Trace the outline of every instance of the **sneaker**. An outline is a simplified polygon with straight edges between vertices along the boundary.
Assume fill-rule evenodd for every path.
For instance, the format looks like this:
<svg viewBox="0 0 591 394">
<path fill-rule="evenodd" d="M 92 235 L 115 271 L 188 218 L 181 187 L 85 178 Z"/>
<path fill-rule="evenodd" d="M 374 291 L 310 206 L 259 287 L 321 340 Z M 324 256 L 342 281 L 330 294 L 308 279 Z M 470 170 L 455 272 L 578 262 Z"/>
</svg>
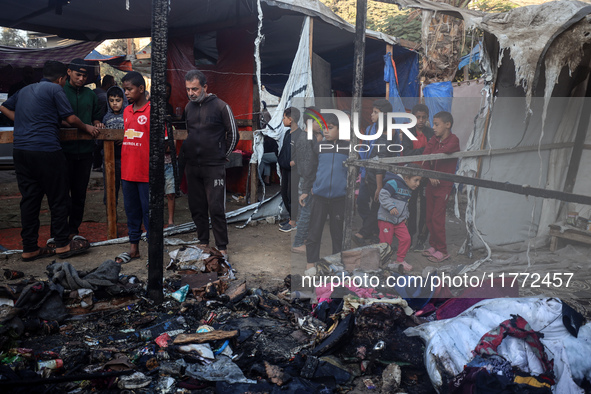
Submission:
<svg viewBox="0 0 591 394">
<path fill-rule="evenodd" d="M 287 223 L 279 226 L 279 231 L 286 232 L 290 232 L 297 229 L 297 226 L 292 226 L 289 222 Z"/>
<path fill-rule="evenodd" d="M 306 252 L 306 244 L 295 247 L 292 247 L 291 249 L 292 253 L 303 254 L 307 253 Z"/>
</svg>

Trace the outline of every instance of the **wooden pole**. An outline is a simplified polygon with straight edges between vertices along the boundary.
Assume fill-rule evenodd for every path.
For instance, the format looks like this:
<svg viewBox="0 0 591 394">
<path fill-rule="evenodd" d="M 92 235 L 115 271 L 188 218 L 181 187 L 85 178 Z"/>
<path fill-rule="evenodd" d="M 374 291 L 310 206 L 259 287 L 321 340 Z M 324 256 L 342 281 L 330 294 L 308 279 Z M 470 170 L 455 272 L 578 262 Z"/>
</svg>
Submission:
<svg viewBox="0 0 591 394">
<path fill-rule="evenodd" d="M 403 175 L 417 175 L 428 178 L 433 178 L 457 183 L 461 183 L 528 196 L 556 199 L 561 201 L 578 203 L 587 205 L 591 205 L 591 196 L 578 195 L 559 191 L 532 187 L 525 185 L 519 185 L 502 182 L 469 177 L 429 170 L 406 167 L 390 163 L 384 163 L 379 160 L 375 161 L 371 160 L 347 160 L 345 165 L 352 166 L 357 166 L 374 169 L 379 169 L 394 172 Z"/>
<path fill-rule="evenodd" d="M 164 158 L 165 152 L 164 135 L 166 112 L 166 98 L 165 89 L 166 77 L 168 26 L 168 14 L 169 2 L 165 0 L 152 0 L 152 65 L 151 76 L 152 84 L 151 88 L 150 137 L 149 196 L 149 249 L 148 256 L 149 260 L 147 290 L 147 296 L 157 304 L 163 303 L 163 267 L 164 183 Z"/>
<path fill-rule="evenodd" d="M 393 45 L 389 44 L 387 44 L 386 47 L 386 53 L 390 53 L 392 57 L 393 48 Z M 390 82 L 386 82 L 386 93 L 385 98 L 388 99 L 389 99 Z"/>
<path fill-rule="evenodd" d="M 105 166 L 104 170 L 105 172 L 107 217 L 108 235 L 108 239 L 112 239 L 117 238 L 117 222 L 116 199 L 116 187 L 115 164 L 114 141 L 104 141 L 104 156 Z"/>
<path fill-rule="evenodd" d="M 367 0 L 357 0 L 356 28 L 354 46 L 354 68 L 353 87 L 352 114 L 361 114 L 363 86 L 365 49 L 365 40 L 367 9 Z M 358 173 L 358 168 L 354 166 L 349 166 L 347 173 L 347 183 L 345 209 L 344 231 L 343 240 L 343 250 L 348 250 L 350 247 L 351 239 L 353 234 L 352 225 L 355 212 L 355 184 Z M 357 143 L 357 136 L 352 133 L 350 143 L 354 147 Z M 353 148 L 349 154 L 349 160 L 355 160 L 357 155 Z"/>
<path fill-rule="evenodd" d="M 591 110 L 591 78 L 587 78 L 586 98 L 580 98 L 585 100 L 582 109 L 577 132 L 575 136 L 574 144 L 570 159 L 565 181 L 564 192 L 571 193 L 574 189 L 575 184 L 580 165 L 581 160 L 588 127 L 589 126 Z"/>
</svg>

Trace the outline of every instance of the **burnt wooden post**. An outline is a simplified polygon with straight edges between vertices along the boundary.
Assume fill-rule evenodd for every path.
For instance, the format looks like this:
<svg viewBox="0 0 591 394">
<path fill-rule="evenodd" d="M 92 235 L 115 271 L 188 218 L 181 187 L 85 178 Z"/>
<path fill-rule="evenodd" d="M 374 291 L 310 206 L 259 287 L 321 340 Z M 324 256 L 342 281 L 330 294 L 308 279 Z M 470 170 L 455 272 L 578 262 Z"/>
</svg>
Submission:
<svg viewBox="0 0 591 394">
<path fill-rule="evenodd" d="M 365 39 L 367 8 L 367 0 L 357 0 L 356 28 L 354 50 L 355 54 L 354 61 L 353 93 L 352 108 L 352 114 L 361 114 L 363 84 L 363 80 L 365 49 Z M 355 184 L 358 173 L 358 168 L 354 166 L 349 166 L 347 173 L 347 182 L 345 212 L 343 246 L 343 250 L 349 250 L 353 232 L 352 227 L 353 219 L 355 212 Z M 352 132 L 350 143 L 352 147 L 357 144 L 357 136 Z M 350 160 L 356 159 L 357 153 L 351 148 L 349 155 Z"/>
<path fill-rule="evenodd" d="M 565 182 L 564 192 L 569 193 L 573 192 L 584 148 L 584 144 L 590 120 L 591 108 L 591 80 L 587 80 L 587 86 L 584 101 L 580 119 L 572 151 Z"/>
<path fill-rule="evenodd" d="M 168 12 L 169 2 L 165 0 L 152 0 L 152 65 L 151 76 L 152 82 L 151 97 L 150 128 L 149 203 L 149 250 L 148 255 L 149 261 L 147 291 L 147 296 L 159 305 L 163 300 L 163 229 L 164 221 L 163 216 L 164 200 L 164 160 L 165 150 L 164 137 L 166 110 L 166 99 L 165 94 L 168 28 Z"/>
</svg>

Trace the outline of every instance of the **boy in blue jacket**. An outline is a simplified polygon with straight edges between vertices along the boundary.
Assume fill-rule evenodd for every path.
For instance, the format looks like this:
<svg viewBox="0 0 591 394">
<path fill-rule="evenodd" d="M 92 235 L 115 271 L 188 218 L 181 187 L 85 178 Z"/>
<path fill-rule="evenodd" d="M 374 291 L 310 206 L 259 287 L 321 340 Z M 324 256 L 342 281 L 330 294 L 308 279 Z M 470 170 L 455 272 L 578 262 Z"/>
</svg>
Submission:
<svg viewBox="0 0 591 394">
<path fill-rule="evenodd" d="M 412 192 L 420 185 L 421 177 L 417 176 L 400 175 L 388 173 L 387 172 L 385 186 L 380 190 L 379 197 L 380 206 L 378 212 L 379 242 L 385 242 L 391 245 L 394 235 L 395 235 L 399 242 L 397 252 L 396 263 L 401 265 L 404 270 L 408 271 L 412 270 L 412 266 L 404 260 L 411 244 L 411 237 L 408 230 L 406 222 L 409 215 L 409 202 Z M 421 169 L 417 164 L 409 164 L 405 167 Z"/>
<path fill-rule="evenodd" d="M 310 195 L 311 213 L 306 248 L 308 268 L 312 267 L 315 262 L 319 260 L 322 234 L 327 215 L 330 219 L 329 225 L 332 241 L 332 253 L 338 253 L 342 251 L 346 188 L 347 178 L 347 169 L 343 164 L 349 154 L 349 141 L 338 141 L 339 131 L 338 118 L 333 114 L 323 114 L 327 127 L 324 131 L 324 140 L 314 145 L 314 153 L 312 157 L 313 165 L 316 169 L 314 177 L 304 178 L 300 200 L 300 204 L 304 204 L 305 199 Z"/>
</svg>

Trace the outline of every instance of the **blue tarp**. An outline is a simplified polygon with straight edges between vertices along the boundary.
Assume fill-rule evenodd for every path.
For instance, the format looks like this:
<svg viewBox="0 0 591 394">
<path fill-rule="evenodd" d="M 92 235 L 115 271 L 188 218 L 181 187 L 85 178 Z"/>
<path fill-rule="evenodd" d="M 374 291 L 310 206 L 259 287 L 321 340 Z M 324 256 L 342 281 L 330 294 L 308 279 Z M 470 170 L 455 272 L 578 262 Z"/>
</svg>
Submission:
<svg viewBox="0 0 591 394">
<path fill-rule="evenodd" d="M 104 55 L 93 49 L 84 59 L 88 61 L 104 61 L 118 59 L 126 57 L 124 56 L 120 56 Z"/>
<path fill-rule="evenodd" d="M 479 61 L 480 57 L 481 45 L 479 42 L 472 50 L 469 54 L 462 57 L 457 69 L 461 69 L 467 65 L 471 63 Z"/>
<path fill-rule="evenodd" d="M 411 110 L 414 105 L 418 102 L 419 92 L 419 83 L 418 76 L 419 72 L 418 61 L 418 53 L 407 51 L 407 55 L 398 57 L 396 61 L 396 69 L 395 71 L 391 60 L 391 54 L 387 53 L 384 57 L 384 81 L 390 83 L 389 97 L 395 111 L 402 112 L 406 109 Z"/>
<path fill-rule="evenodd" d="M 448 81 L 449 82 L 441 82 L 429 84 L 423 88 L 423 95 L 425 98 L 425 103 L 429 109 L 429 116 L 430 124 L 433 125 L 433 115 L 439 112 L 444 111 L 451 112 L 453 96 L 453 88 L 452 83 Z"/>
</svg>

